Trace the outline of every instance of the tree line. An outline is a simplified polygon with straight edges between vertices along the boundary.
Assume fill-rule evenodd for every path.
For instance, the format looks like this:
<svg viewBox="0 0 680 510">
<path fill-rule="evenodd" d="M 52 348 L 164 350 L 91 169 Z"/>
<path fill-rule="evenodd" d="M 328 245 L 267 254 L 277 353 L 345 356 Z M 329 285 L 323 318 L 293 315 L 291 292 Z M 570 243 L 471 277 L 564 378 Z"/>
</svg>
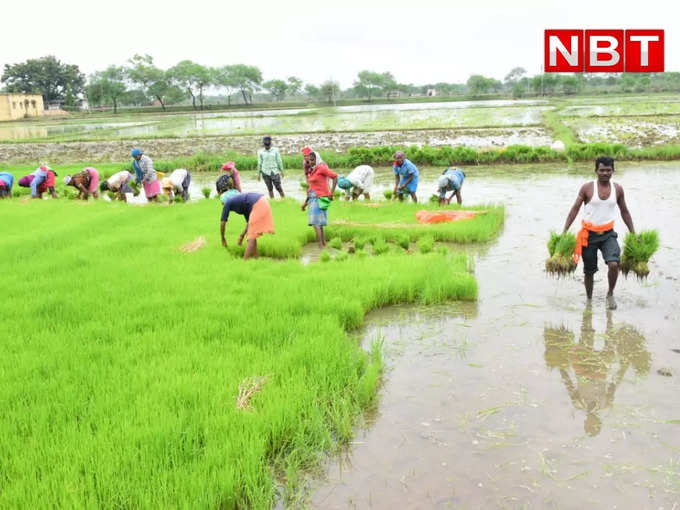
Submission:
<svg viewBox="0 0 680 510">
<path fill-rule="evenodd" d="M 503 81 L 481 75 L 471 75 L 465 83 L 434 83 L 419 85 L 398 83 L 392 73 L 363 70 L 359 72 L 352 86 L 344 90 L 332 79 L 318 85 L 307 83 L 295 76 L 264 81 L 259 67 L 242 64 L 227 65 L 220 67 L 204 66 L 190 60 L 184 60 L 165 70 L 155 65 L 151 55 L 135 55 L 122 66 L 109 66 L 86 77 L 76 65 L 62 63 L 52 55 L 15 64 L 6 64 L 1 79 L 5 92 L 41 93 L 45 103 L 56 102 L 75 109 L 81 98 L 86 98 L 91 106 L 113 106 L 114 112 L 121 106 L 142 106 L 154 103 L 164 110 L 170 105 L 190 103 L 194 109 L 203 109 L 206 102 L 253 104 L 254 100 L 279 102 L 285 99 L 306 99 L 333 103 L 339 99 L 358 99 L 370 102 L 381 97 L 386 98 L 433 95 L 446 97 L 465 96 L 480 98 L 491 95 L 518 98 L 529 96 L 571 95 L 584 93 L 643 92 L 680 91 L 680 73 L 547 74 L 529 76 L 526 70 L 520 67 L 513 68 L 505 77 Z"/>
</svg>

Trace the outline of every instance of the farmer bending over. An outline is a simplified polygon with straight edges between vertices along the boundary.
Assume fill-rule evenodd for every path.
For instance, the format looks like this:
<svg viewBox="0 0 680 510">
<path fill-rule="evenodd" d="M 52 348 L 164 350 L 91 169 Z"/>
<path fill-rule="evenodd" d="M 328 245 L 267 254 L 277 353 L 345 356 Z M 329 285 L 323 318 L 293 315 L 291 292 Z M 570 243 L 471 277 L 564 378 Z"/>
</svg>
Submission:
<svg viewBox="0 0 680 510">
<path fill-rule="evenodd" d="M 346 177 L 340 177 L 338 181 L 338 186 L 346 191 L 346 200 L 356 200 L 363 194 L 366 199 L 370 201 L 370 192 L 374 178 L 374 171 L 372 167 L 368 165 L 359 165 Z"/>
<path fill-rule="evenodd" d="M 13 174 L 6 172 L 0 172 L 0 199 L 7 198 L 12 198 L 12 188 L 14 180 Z"/>
<path fill-rule="evenodd" d="M 616 309 L 614 291 L 619 272 L 620 248 L 617 239 L 618 235 L 614 230 L 614 223 L 617 205 L 622 218 L 630 232 L 634 233 L 633 221 L 626 204 L 622 186 L 611 180 L 614 170 L 614 160 L 610 157 L 598 157 L 595 162 L 596 179 L 581 186 L 577 198 L 566 219 L 563 232 L 567 231 L 576 217 L 582 204 L 584 204 L 584 217 L 581 224 L 581 229 L 578 233 L 574 254 L 575 263 L 582 255 L 584 266 L 584 281 L 587 299 L 592 300 L 593 276 L 597 269 L 597 252 L 599 248 L 608 267 L 608 289 L 606 300 L 608 309 Z"/>
<path fill-rule="evenodd" d="M 466 175 L 460 168 L 448 167 L 438 179 L 439 203 L 441 205 L 450 204 L 452 198 L 455 194 L 458 204 L 462 204 L 462 200 L 461 189 Z M 446 199 L 446 192 L 450 191 L 453 193 Z"/>
<path fill-rule="evenodd" d="M 406 158 L 404 152 L 398 150 L 394 155 L 394 163 L 393 167 L 395 178 L 394 194 L 402 201 L 407 193 L 411 196 L 413 202 L 417 202 L 416 191 L 418 186 L 419 172 L 416 166 Z"/>
<path fill-rule="evenodd" d="M 89 167 L 72 176 L 68 175 L 64 176 L 64 184 L 75 187 L 79 192 L 77 198 L 87 200 L 91 193 L 95 199 L 98 198 L 99 176 L 98 172 L 95 168 Z"/>
<path fill-rule="evenodd" d="M 116 194 L 119 200 L 126 201 L 126 193 L 133 193 L 133 191 L 129 184 L 132 179 L 132 175 L 129 171 L 120 171 L 114 174 L 107 179 L 102 181 L 100 188 L 101 191 L 110 191 Z"/>
<path fill-rule="evenodd" d="M 238 242 L 238 246 L 242 245 L 244 239 L 247 235 L 247 246 L 243 258 L 257 257 L 257 238 L 265 233 L 274 234 L 274 224 L 271 209 L 268 201 L 262 194 L 256 193 L 238 193 L 226 199 L 222 210 L 221 219 L 220 230 L 222 245 L 227 248 L 225 233 L 226 225 L 231 211 L 243 215 L 246 220 L 246 225 L 239 237 Z"/>
<path fill-rule="evenodd" d="M 161 180 L 161 186 L 165 194 L 169 197 L 170 203 L 173 203 L 175 193 L 180 194 L 181 192 L 184 203 L 189 200 L 189 188 L 191 179 L 191 175 L 189 171 L 185 169 L 176 169 L 171 173 L 169 177 L 166 177 Z"/>
</svg>

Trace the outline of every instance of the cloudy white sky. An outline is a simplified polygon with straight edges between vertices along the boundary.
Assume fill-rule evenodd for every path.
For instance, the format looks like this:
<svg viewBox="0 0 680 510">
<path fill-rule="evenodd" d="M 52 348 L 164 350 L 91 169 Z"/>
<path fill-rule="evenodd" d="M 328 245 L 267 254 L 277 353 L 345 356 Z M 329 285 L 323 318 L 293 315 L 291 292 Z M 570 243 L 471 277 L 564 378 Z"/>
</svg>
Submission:
<svg viewBox="0 0 680 510">
<path fill-rule="evenodd" d="M 543 59 L 543 29 L 552 28 L 661 28 L 666 30 L 666 71 L 680 71 L 680 52 L 673 47 L 680 38 L 680 7 L 673 1 L 623 2 L 528 0 L 471 0 L 461 4 L 451 1 L 418 0 L 391 2 L 380 0 L 343 0 L 338 2 L 293 0 L 275 2 L 246 0 L 225 2 L 202 0 L 179 2 L 140 0 L 115 0 L 111 2 L 93 2 L 89 0 L 40 1 L 24 3 L 14 1 L 3 3 L 0 33 L 0 66 L 50 54 L 67 63 L 77 64 L 87 74 L 112 64 L 121 65 L 136 52 L 152 54 L 158 66 L 166 68 L 186 58 L 209 66 L 243 63 L 259 66 L 266 80 L 296 75 L 306 82 L 319 83 L 330 78 L 350 87 L 359 70 L 390 71 L 402 83 L 464 82 L 473 73 L 502 79 L 512 67 L 522 66 L 531 74 L 540 72 Z"/>
</svg>

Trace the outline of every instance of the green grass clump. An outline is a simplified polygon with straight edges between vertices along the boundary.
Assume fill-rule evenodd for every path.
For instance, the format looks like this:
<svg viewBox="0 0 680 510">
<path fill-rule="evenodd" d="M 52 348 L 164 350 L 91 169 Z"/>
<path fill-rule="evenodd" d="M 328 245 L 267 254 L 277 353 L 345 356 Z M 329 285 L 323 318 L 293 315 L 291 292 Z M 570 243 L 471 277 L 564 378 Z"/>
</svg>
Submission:
<svg viewBox="0 0 680 510">
<path fill-rule="evenodd" d="M 386 200 L 391 200 L 393 197 L 393 191 L 388 189 L 383 191 L 383 194 Z"/>
<path fill-rule="evenodd" d="M 208 187 L 203 187 L 201 190 L 201 191 L 203 195 L 206 199 L 210 197 L 211 191 L 212 190 Z"/>
<path fill-rule="evenodd" d="M 545 263 L 545 268 L 548 273 L 560 276 L 573 272 L 576 268 L 576 264 L 572 257 L 576 243 L 576 237 L 574 234 L 567 232 L 563 234 L 559 234 L 555 232 L 551 232 L 547 245 L 549 256 Z"/>
<path fill-rule="evenodd" d="M 271 202 L 277 233 L 258 239 L 259 260 L 242 261 L 236 241 L 245 224 L 241 215 L 231 215 L 227 227 L 228 250 L 221 246 L 218 233 L 219 209 L 213 200 L 202 200 L 179 207 L 131 207 L 122 202 L 47 200 L 22 202 L 14 199 L 0 201 L 3 230 L 0 259 L 13 265 L 3 276 L 3 317 L 0 399 L 0 468 L 1 475 L 0 508 L 272 508 L 276 497 L 276 480 L 286 479 L 292 491 L 301 475 L 327 453 L 351 440 L 357 417 L 374 402 L 382 368 L 379 345 L 365 353 L 346 333 L 362 325 L 367 311 L 396 303 L 434 304 L 454 299 L 476 300 L 477 286 L 466 255 L 383 254 L 379 263 L 361 250 L 346 260 L 306 266 L 299 262 L 302 246 L 315 238 L 299 203 L 291 199 Z M 414 210 L 402 204 L 378 219 L 406 222 L 414 236 L 461 234 L 411 223 Z M 332 219 L 367 219 L 366 207 L 338 204 L 330 214 Z M 344 224 L 347 235 L 381 238 L 383 228 Z M 252 380 L 265 381 L 242 409 L 235 407 L 240 391 Z M 202 236 L 206 246 L 187 254 L 179 248 Z M 111 267 L 134 272 L 135 278 L 118 278 Z M 490 214 L 502 222 L 502 209 L 489 208 Z M 75 264 L 79 269 L 77 277 L 62 268 Z M 265 321 L 256 310 L 267 310 Z"/>
<path fill-rule="evenodd" d="M 372 244 L 373 252 L 374 255 L 382 255 L 388 253 L 390 246 L 386 243 L 384 239 L 380 238 L 379 239 L 378 239 Z"/>
<path fill-rule="evenodd" d="M 410 246 L 410 238 L 405 234 L 398 234 L 395 239 L 396 244 L 405 250 L 408 250 Z"/>
<path fill-rule="evenodd" d="M 626 236 L 624 243 L 623 254 L 621 260 L 621 270 L 626 277 L 631 270 L 640 278 L 644 278 L 648 276 L 649 272 L 648 262 L 652 255 L 658 250 L 659 244 L 658 230 L 649 230 L 634 234 L 629 232 Z"/>
<path fill-rule="evenodd" d="M 324 250 L 325 251 L 322 251 L 319 257 L 319 260 L 322 262 L 327 262 L 331 260 L 331 256 L 330 256 L 329 252 Z"/>
<path fill-rule="evenodd" d="M 340 250 L 341 248 L 342 250 L 342 241 L 340 237 L 334 237 L 327 243 L 329 247 Z"/>
<path fill-rule="evenodd" d="M 434 246 L 434 239 L 431 237 L 424 237 L 417 242 L 418 249 L 419 247 L 420 252 L 424 254 L 429 253 L 433 250 Z"/>
</svg>

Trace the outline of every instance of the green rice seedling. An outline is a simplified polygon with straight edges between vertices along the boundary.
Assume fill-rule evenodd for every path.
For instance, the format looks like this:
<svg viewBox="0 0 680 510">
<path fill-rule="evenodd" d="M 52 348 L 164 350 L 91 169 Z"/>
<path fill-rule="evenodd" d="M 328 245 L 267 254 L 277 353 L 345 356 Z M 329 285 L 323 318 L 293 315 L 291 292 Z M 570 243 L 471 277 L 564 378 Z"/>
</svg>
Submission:
<svg viewBox="0 0 680 510">
<path fill-rule="evenodd" d="M 2 479 L 0 508 L 54 507 L 207 508 L 272 508 L 277 499 L 275 476 L 287 473 L 293 482 L 330 452 L 349 443 L 359 416 L 374 401 L 383 368 L 379 349 L 364 352 L 346 333 L 362 325 L 368 310 L 400 303 L 428 304 L 477 299 L 477 286 L 466 255 L 384 253 L 378 263 L 361 249 L 346 260 L 305 266 L 297 259 L 314 234 L 295 199 L 271 202 L 277 233 L 258 239 L 258 259 L 243 261 L 236 242 L 246 223 L 240 215 L 230 216 L 226 233 L 228 249 L 221 247 L 218 231 L 219 216 L 214 201 L 202 200 L 185 207 L 132 207 L 122 202 L 89 201 L 85 208 L 65 200 L 2 200 L 0 204 L 3 226 L 0 260 L 31 260 L 31 264 L 17 264 L 3 276 L 3 288 L 11 289 L 11 299 L 3 300 L 3 322 L 0 397 L 0 452 L 14 452 Z M 374 236 L 377 245 L 400 232 L 415 240 L 425 236 L 469 238 L 495 236 L 504 216 L 502 208 L 489 207 L 487 217 L 473 220 L 467 230 L 417 224 L 411 205 L 386 204 L 372 219 L 366 206 L 337 204 L 331 212 L 330 237 L 354 238 Z M 245 381 L 267 380 L 249 395 L 245 409 L 235 407 Z M 111 267 L 137 268 L 139 278 L 118 278 L 111 273 Z M 206 240 L 204 247 L 188 253 L 179 248 L 202 235 Z M 81 268 L 77 278 L 59 269 L 75 262 Z M 136 303 L 134 313 L 121 313 L 118 303 Z M 267 311 L 259 320 L 246 320 L 259 310 Z M 183 275 L 172 280 L 172 292 L 168 292 L 168 275 Z"/>
<path fill-rule="evenodd" d="M 347 252 L 342 251 L 338 253 L 337 253 L 334 259 L 335 261 L 340 262 L 346 260 L 349 256 Z"/>
<path fill-rule="evenodd" d="M 201 191 L 203 195 L 206 199 L 210 197 L 211 191 L 212 190 L 208 187 L 203 187 Z"/>
<path fill-rule="evenodd" d="M 322 262 L 327 262 L 331 260 L 331 257 L 327 250 L 326 252 L 325 250 L 323 251 L 322 251 L 319 257 L 319 260 Z"/>
<path fill-rule="evenodd" d="M 175 203 L 179 203 L 183 201 L 182 197 L 179 195 L 175 195 L 174 197 L 174 201 Z"/>
<path fill-rule="evenodd" d="M 621 260 L 621 270 L 626 277 L 631 270 L 640 278 L 644 278 L 648 276 L 649 272 L 648 262 L 652 255 L 658 250 L 659 244 L 658 230 L 647 230 L 635 234 L 629 233 L 625 236 L 623 252 Z"/>
<path fill-rule="evenodd" d="M 108 198 L 112 200 L 114 199 L 115 195 L 113 192 L 109 191 L 106 192 Z"/>
<path fill-rule="evenodd" d="M 549 256 L 545 263 L 545 268 L 548 273 L 559 276 L 563 276 L 576 270 L 576 265 L 572 257 L 576 243 L 576 236 L 571 233 L 558 234 L 555 232 L 551 232 L 547 245 Z"/>
<path fill-rule="evenodd" d="M 363 249 L 367 242 L 367 239 L 364 237 L 359 237 L 354 239 L 354 246 L 357 251 Z"/>
<path fill-rule="evenodd" d="M 336 189 L 333 194 L 334 198 L 336 198 L 336 199 L 341 197 L 342 193 L 340 190 Z"/>
<path fill-rule="evenodd" d="M 340 250 L 342 249 L 342 241 L 340 237 L 334 237 L 328 242 L 328 246 L 335 249 Z"/>
<path fill-rule="evenodd" d="M 363 249 L 357 249 L 355 252 L 355 257 L 360 259 L 363 258 L 367 257 L 369 255 L 367 251 Z"/>
<path fill-rule="evenodd" d="M 388 252 L 390 248 L 388 244 L 386 243 L 384 239 L 380 238 L 373 243 L 373 254 L 376 255 L 380 255 L 384 254 Z"/>
<path fill-rule="evenodd" d="M 301 181 L 300 184 L 301 189 L 306 191 L 309 187 L 308 183 L 305 181 Z"/>
<path fill-rule="evenodd" d="M 396 244 L 405 250 L 408 250 L 410 246 L 410 240 L 407 234 L 400 234 L 396 236 L 395 240 Z"/>
<path fill-rule="evenodd" d="M 432 194 L 429 198 L 429 202 L 434 204 L 438 204 L 439 202 L 439 195 L 435 193 L 436 194 Z"/>
<path fill-rule="evenodd" d="M 393 197 L 393 191 L 388 189 L 389 190 L 384 190 L 383 194 L 386 200 L 391 200 Z"/>
<path fill-rule="evenodd" d="M 447 247 L 442 245 L 438 245 L 435 251 L 440 254 L 443 255 L 448 255 L 449 251 Z"/>
<path fill-rule="evenodd" d="M 420 239 L 417 243 L 418 249 L 419 247 L 420 252 L 424 254 L 429 253 L 433 250 L 434 242 L 433 238 L 428 236 L 429 237 L 424 237 Z"/>
</svg>

